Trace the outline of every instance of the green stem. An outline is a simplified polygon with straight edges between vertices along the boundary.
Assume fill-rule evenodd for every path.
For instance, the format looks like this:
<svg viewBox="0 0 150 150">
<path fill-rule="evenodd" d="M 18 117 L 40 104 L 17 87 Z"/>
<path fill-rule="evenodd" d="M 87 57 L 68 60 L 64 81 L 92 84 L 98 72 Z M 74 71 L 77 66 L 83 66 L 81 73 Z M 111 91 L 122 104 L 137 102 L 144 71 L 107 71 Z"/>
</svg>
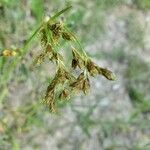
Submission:
<svg viewBox="0 0 150 150">
<path fill-rule="evenodd" d="M 24 53 L 24 52 L 27 48 L 32 40 L 36 35 L 39 31 L 43 25 L 42 23 L 34 32 L 29 38 L 25 44 L 22 49 L 23 51 L 23 55 Z"/>
<path fill-rule="evenodd" d="M 64 9 L 57 13 L 49 19 L 48 23 L 49 23 L 54 20 L 62 14 L 68 10 L 72 8 L 72 6 L 69 6 L 65 8 Z"/>
</svg>

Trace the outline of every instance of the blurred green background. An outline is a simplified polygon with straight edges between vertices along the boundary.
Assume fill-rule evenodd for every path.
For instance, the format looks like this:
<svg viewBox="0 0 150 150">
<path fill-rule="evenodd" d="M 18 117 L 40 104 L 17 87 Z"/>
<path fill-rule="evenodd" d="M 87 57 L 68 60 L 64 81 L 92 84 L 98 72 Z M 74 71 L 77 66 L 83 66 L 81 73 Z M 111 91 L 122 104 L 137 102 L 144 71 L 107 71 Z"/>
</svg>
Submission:
<svg viewBox="0 0 150 150">
<path fill-rule="evenodd" d="M 76 34 L 79 38 L 87 53 L 93 58 L 95 62 L 101 66 L 106 67 L 115 72 L 118 81 L 110 82 L 102 77 L 98 77 L 91 80 L 91 93 L 87 96 L 79 95 L 65 104 L 60 106 L 58 114 L 51 114 L 49 111 L 41 102 L 45 89 L 55 73 L 55 66 L 51 64 L 46 63 L 37 68 L 32 71 L 29 69 L 34 56 L 41 48 L 37 38 L 36 37 L 21 61 L 17 61 L 17 57 L 7 59 L 0 57 L 0 150 L 95 150 L 150 150 L 150 0 L 69 0 L 71 1 L 60 0 L 0 0 L 0 51 L 6 48 L 17 48 L 23 45 L 45 16 L 52 16 L 55 12 L 59 11 L 68 5 L 72 5 L 73 9 L 63 14 L 61 17 Z M 67 54 L 69 49 L 64 48 L 63 52 Z"/>
</svg>

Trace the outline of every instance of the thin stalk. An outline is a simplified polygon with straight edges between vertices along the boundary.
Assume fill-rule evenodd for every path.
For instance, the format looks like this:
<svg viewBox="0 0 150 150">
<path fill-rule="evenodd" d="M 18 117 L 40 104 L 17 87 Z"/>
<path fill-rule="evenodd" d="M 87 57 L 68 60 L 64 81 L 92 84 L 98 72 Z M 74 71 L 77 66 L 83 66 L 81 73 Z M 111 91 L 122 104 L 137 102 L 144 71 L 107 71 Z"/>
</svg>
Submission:
<svg viewBox="0 0 150 150">
<path fill-rule="evenodd" d="M 26 51 L 26 50 L 28 47 L 33 38 L 35 37 L 42 27 L 43 25 L 42 23 L 33 33 L 28 39 L 24 46 L 23 45 L 22 51 L 23 49 L 23 55 Z"/>
<path fill-rule="evenodd" d="M 80 49 L 86 58 L 88 58 L 88 57 L 82 46 L 80 42 L 73 32 L 72 32 L 65 26 L 64 25 L 65 30 L 70 33 L 73 38 L 74 38 L 78 45 L 79 45 Z"/>
<path fill-rule="evenodd" d="M 55 20 L 55 19 L 65 12 L 72 8 L 72 6 L 69 6 L 65 8 L 64 9 L 57 13 L 49 19 L 48 23 L 51 23 L 51 21 Z"/>
</svg>

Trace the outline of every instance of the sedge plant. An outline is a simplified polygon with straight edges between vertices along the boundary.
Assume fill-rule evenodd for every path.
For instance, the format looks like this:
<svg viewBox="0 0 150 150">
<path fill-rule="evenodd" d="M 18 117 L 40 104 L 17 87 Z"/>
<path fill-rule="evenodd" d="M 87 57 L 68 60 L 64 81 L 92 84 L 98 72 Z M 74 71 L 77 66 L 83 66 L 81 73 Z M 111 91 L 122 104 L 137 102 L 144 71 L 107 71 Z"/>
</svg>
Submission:
<svg viewBox="0 0 150 150">
<path fill-rule="evenodd" d="M 90 77 L 94 77 L 98 75 L 102 75 L 109 80 L 115 80 L 115 75 L 110 70 L 101 67 L 96 64 L 86 53 L 75 34 L 69 30 L 65 23 L 58 19 L 60 15 L 69 10 L 72 6 L 69 6 L 57 13 L 53 16 L 42 22 L 41 24 L 35 31 L 27 41 L 23 47 L 19 49 L 20 51 L 19 56 L 16 56 L 16 62 L 13 63 L 13 67 L 7 71 L 9 75 L 10 75 L 18 62 L 22 60 L 23 56 L 28 52 L 28 47 L 31 42 L 35 36 L 40 35 L 40 42 L 42 46 L 42 49 L 39 55 L 34 58 L 32 68 L 36 65 L 40 65 L 42 63 L 47 59 L 56 65 L 56 73 L 52 80 L 49 84 L 45 92 L 45 96 L 43 102 L 49 107 L 52 112 L 56 111 L 57 105 L 57 100 L 67 100 L 71 98 L 75 94 L 81 91 L 85 94 L 88 94 L 90 89 Z M 60 43 L 62 39 L 70 45 L 70 51 L 72 51 L 72 59 L 69 67 L 65 64 L 65 60 L 63 55 L 59 53 L 58 49 L 60 49 Z M 12 57 L 17 54 L 17 50 L 11 50 L 5 49 L 0 55 L 0 57 Z M 9 76 L 7 76 L 5 81 L 9 81 Z M 77 74 L 75 70 L 79 70 Z"/>
</svg>

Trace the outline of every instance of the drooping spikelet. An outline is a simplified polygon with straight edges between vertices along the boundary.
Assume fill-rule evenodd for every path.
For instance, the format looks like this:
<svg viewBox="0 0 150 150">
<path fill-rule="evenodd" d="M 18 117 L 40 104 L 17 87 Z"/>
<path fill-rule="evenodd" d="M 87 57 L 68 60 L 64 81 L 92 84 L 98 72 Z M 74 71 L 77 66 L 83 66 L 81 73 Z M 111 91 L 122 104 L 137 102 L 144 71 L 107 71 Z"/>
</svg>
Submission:
<svg viewBox="0 0 150 150">
<path fill-rule="evenodd" d="M 45 96 L 44 102 L 48 105 L 51 111 L 55 111 L 57 107 L 57 101 L 63 99 L 69 99 L 74 93 L 82 91 L 84 94 L 88 94 L 90 89 L 90 76 L 94 77 L 98 75 L 102 75 L 103 76 L 109 80 L 115 80 L 115 76 L 112 72 L 107 69 L 100 67 L 94 62 L 93 62 L 91 58 L 87 56 L 86 52 L 83 50 L 78 40 L 74 34 L 68 30 L 62 22 L 58 21 L 57 20 L 56 18 L 51 20 L 51 17 L 42 27 L 40 30 L 41 39 L 41 43 L 43 48 L 42 52 L 38 55 L 36 59 L 36 63 L 40 64 L 45 61 L 46 57 L 52 62 L 56 64 L 57 71 L 56 72 L 55 76 L 51 82 L 49 84 L 46 91 Z M 64 41 L 70 43 L 72 48 L 72 54 L 71 67 L 72 69 L 68 68 L 68 65 L 65 65 L 65 59 L 61 53 L 59 51 L 61 43 L 61 41 Z M 76 43 L 80 48 L 80 49 L 76 48 L 77 46 L 73 47 Z M 62 11 L 57 14 L 61 14 Z M 78 73 L 75 72 L 78 71 Z M 66 10 L 68 9 L 63 9 Z"/>
</svg>

